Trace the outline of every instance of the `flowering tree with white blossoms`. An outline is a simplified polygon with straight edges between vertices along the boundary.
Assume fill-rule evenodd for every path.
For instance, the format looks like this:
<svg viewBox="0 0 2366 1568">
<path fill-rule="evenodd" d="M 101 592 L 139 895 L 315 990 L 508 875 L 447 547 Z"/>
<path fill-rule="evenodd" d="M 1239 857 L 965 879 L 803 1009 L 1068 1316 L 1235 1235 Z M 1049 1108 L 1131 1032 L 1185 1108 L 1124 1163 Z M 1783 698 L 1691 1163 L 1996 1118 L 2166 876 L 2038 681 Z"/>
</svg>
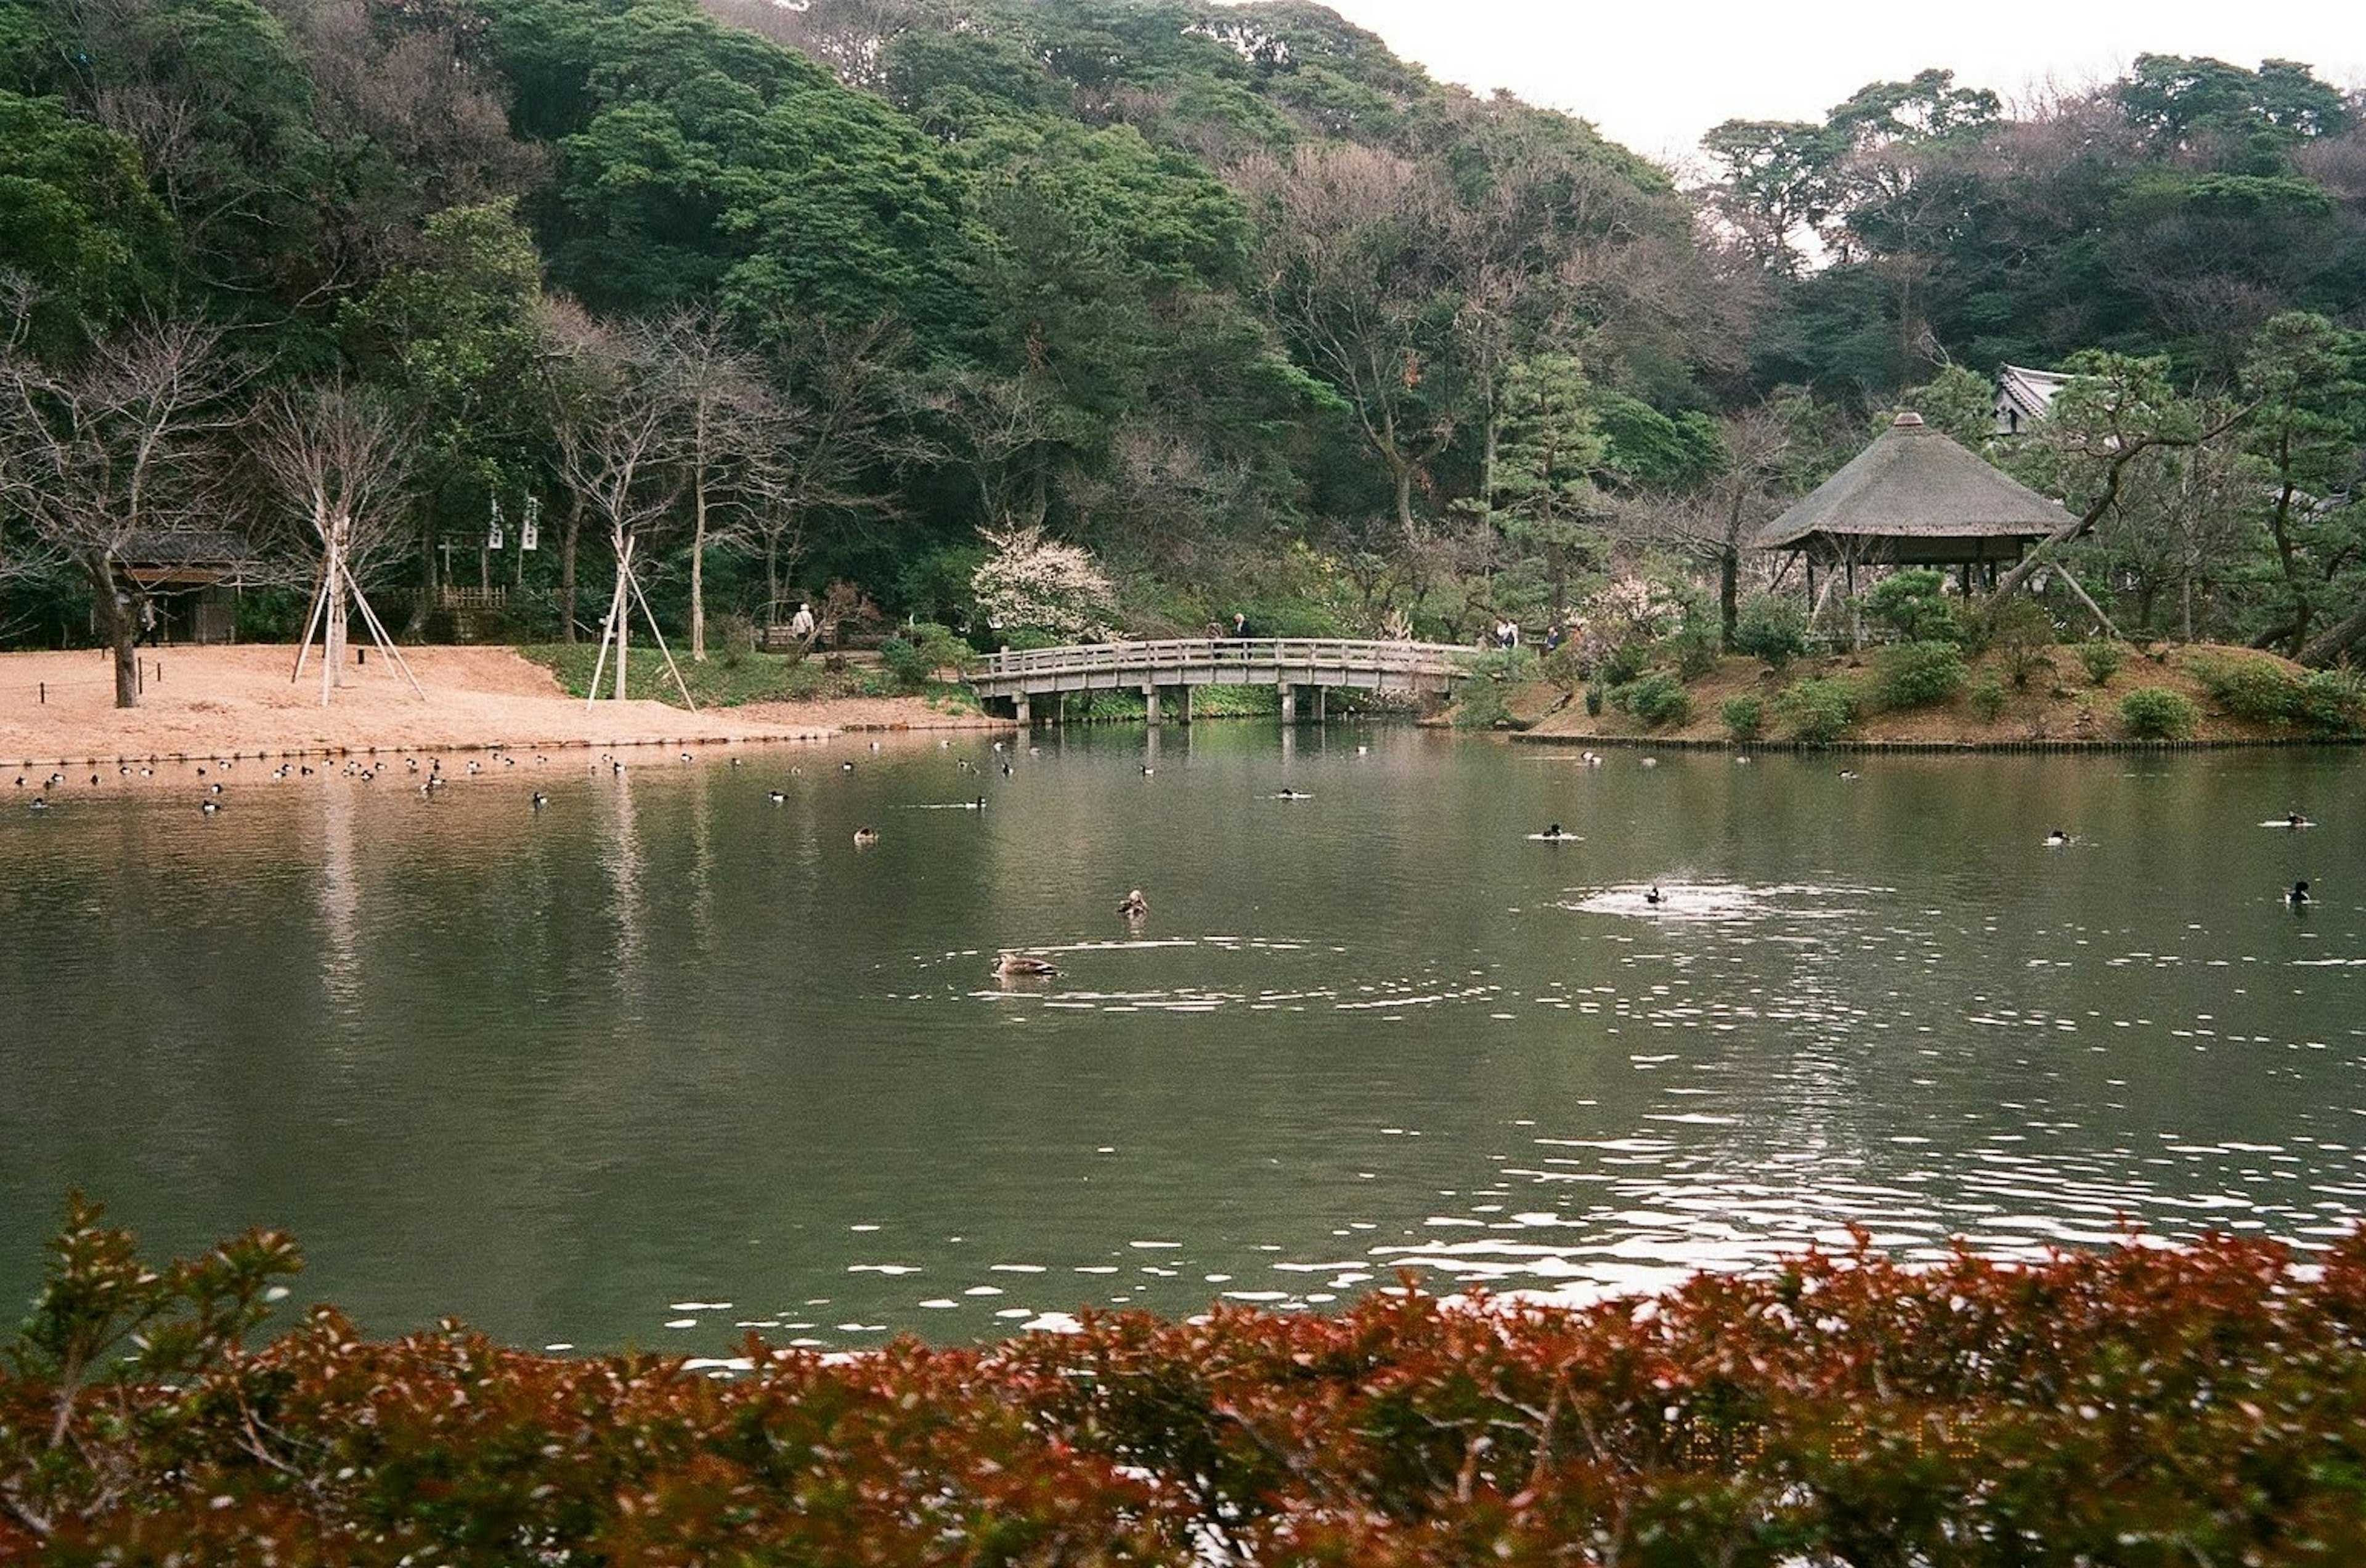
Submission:
<svg viewBox="0 0 2366 1568">
<path fill-rule="evenodd" d="M 1684 615 L 1684 602 L 1664 583 L 1628 575 L 1610 581 L 1579 605 L 1576 634 L 1582 660 L 1591 667 L 1624 646 L 1653 641 L 1673 630 Z"/>
<path fill-rule="evenodd" d="M 979 528 L 990 552 L 973 575 L 972 589 L 979 607 L 990 625 L 1007 633 L 1022 628 L 1040 631 L 1063 640 L 1098 640 L 1111 636 L 1105 618 L 1114 606 L 1114 590 L 1088 549 L 1048 538 L 1040 525 L 1014 523 L 1006 529 Z"/>
</svg>

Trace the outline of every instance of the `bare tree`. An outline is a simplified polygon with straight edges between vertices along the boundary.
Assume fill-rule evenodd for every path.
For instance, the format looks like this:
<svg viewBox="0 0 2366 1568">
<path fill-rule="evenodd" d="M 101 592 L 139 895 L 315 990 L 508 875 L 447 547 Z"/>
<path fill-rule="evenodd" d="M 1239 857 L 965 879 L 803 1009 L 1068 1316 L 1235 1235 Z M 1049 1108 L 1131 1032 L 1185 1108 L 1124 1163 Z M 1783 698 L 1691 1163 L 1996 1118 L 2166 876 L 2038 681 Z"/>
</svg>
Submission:
<svg viewBox="0 0 2366 1568">
<path fill-rule="evenodd" d="M 247 372 L 221 350 L 217 331 L 187 321 L 146 322 L 105 339 L 73 367 L 53 372 L 24 352 L 21 313 L 0 355 L 0 574 L 25 575 L 62 568 L 81 577 L 91 592 L 95 622 L 113 655 L 117 707 L 139 706 L 137 644 L 141 625 L 127 569 L 133 562 L 186 559 L 198 553 L 234 565 L 251 553 L 243 538 L 221 526 L 223 484 L 218 443 L 242 415 L 231 400 Z"/>
<path fill-rule="evenodd" d="M 1438 295 L 1451 209 L 1436 175 L 1391 153 L 1352 145 L 1301 147 L 1290 161 L 1253 159 L 1240 170 L 1241 186 L 1266 212 L 1264 265 L 1268 306 L 1279 329 L 1302 360 L 1335 388 L 1350 405 L 1365 443 L 1390 482 L 1396 521 L 1409 547 L 1418 538 L 1412 498 L 1417 483 L 1457 435 L 1455 398 L 1438 383 L 1450 367 L 1424 357 L 1439 337 L 1426 317 Z"/>
<path fill-rule="evenodd" d="M 357 609 L 382 647 L 391 648 L 362 590 L 372 565 L 400 558 L 410 537 L 402 513 L 411 475 L 411 434 L 377 398 L 339 380 L 277 389 L 265 398 L 255 412 L 251 451 L 275 501 L 319 551 L 312 615 L 305 635 L 307 650 L 316 624 L 323 636 L 322 703 L 343 681 L 348 613 Z"/>
<path fill-rule="evenodd" d="M 655 370 L 629 341 L 611 333 L 580 310 L 556 315 L 554 335 L 573 361 L 573 393 L 558 404 L 553 429 L 558 439 L 559 477 L 569 495 L 569 518 L 594 517 L 606 525 L 615 560 L 616 577 L 603 639 L 616 644 L 618 695 L 625 694 L 625 634 L 633 604 L 641 601 L 632 565 L 642 533 L 670 513 L 680 499 L 668 406 Z M 568 540 L 568 585 L 571 604 L 573 540 Z"/>
<path fill-rule="evenodd" d="M 725 319 L 709 308 L 677 310 L 648 331 L 642 345 L 671 423 L 671 451 L 682 466 L 691 502 L 689 652 L 693 662 L 705 660 L 704 561 L 709 546 L 730 536 L 760 492 L 750 470 L 766 461 L 782 414 L 752 356 L 735 344 Z"/>
<path fill-rule="evenodd" d="M 822 515 L 853 518 L 887 512 L 893 503 L 879 489 L 862 483 L 873 471 L 942 462 L 945 453 L 935 444 L 891 433 L 895 416 L 905 405 L 905 383 L 898 368 L 908 344 L 903 330 L 884 319 L 848 330 L 819 322 L 776 321 L 766 331 L 773 343 L 776 408 L 769 452 L 749 476 L 757 492 L 749 526 L 763 549 L 768 625 L 785 594 L 784 582 L 802 560 L 810 526 Z"/>
</svg>

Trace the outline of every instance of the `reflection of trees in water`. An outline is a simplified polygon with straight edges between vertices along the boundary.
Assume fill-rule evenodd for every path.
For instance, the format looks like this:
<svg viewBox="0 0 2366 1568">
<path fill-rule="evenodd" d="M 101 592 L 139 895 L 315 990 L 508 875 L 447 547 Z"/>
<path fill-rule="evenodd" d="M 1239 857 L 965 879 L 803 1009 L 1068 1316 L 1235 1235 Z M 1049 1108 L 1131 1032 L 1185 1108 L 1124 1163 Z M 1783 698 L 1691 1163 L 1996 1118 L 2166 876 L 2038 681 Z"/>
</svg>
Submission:
<svg viewBox="0 0 2366 1568">
<path fill-rule="evenodd" d="M 361 898 L 355 856 L 355 810 L 350 792 L 341 789 L 332 793 L 324 807 L 321 872 L 316 881 L 322 937 L 321 969 L 323 986 L 332 1009 L 332 1023 L 353 1021 L 362 1007 L 362 976 L 355 923 Z"/>
<path fill-rule="evenodd" d="M 648 948 L 647 914 L 643 901 L 644 849 L 640 839 L 629 768 L 615 765 L 611 784 L 603 792 L 600 863 L 607 877 L 607 912 L 614 937 L 612 976 L 619 1004 L 637 1013 L 645 995 L 644 961 Z"/>
</svg>

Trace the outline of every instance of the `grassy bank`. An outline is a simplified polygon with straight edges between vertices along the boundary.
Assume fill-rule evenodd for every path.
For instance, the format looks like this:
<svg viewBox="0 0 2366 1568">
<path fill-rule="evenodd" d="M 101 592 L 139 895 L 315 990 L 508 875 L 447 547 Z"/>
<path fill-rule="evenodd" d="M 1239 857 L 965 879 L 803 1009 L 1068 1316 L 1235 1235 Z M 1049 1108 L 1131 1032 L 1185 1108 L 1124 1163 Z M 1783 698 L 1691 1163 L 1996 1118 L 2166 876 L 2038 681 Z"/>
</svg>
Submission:
<svg viewBox="0 0 2366 1568">
<path fill-rule="evenodd" d="M 1645 668 L 1622 683 L 1529 678 L 1465 697 L 1464 711 L 1491 715 L 1483 727 L 1518 729 L 1528 739 L 1564 741 L 2013 747 L 2034 745 L 2181 742 L 2225 744 L 2356 740 L 2366 734 L 2366 681 L 2352 671 L 2308 671 L 2272 655 L 2212 645 L 2140 645 L 2098 642 L 2038 649 L 1992 649 L 1974 655 L 1945 643 L 1903 643 L 1852 654 L 1769 662 L 1735 657 L 1696 662 L 1690 677 L 1673 662 Z"/>
</svg>

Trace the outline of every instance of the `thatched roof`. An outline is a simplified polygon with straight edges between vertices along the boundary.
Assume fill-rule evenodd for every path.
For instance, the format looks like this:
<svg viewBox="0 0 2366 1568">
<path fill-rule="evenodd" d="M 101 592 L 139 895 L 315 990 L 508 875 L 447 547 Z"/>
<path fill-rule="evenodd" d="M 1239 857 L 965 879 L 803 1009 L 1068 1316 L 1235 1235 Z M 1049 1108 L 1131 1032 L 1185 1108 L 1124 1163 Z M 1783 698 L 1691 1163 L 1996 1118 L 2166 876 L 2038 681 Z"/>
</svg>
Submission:
<svg viewBox="0 0 2366 1568">
<path fill-rule="evenodd" d="M 2021 484 L 1910 412 L 1831 478 L 1763 529 L 1755 541 L 1760 548 L 1844 554 L 1861 558 L 1877 553 L 1896 561 L 1962 561 L 2015 556 L 2023 541 L 2045 536 L 2071 519 L 2063 507 Z"/>
</svg>

